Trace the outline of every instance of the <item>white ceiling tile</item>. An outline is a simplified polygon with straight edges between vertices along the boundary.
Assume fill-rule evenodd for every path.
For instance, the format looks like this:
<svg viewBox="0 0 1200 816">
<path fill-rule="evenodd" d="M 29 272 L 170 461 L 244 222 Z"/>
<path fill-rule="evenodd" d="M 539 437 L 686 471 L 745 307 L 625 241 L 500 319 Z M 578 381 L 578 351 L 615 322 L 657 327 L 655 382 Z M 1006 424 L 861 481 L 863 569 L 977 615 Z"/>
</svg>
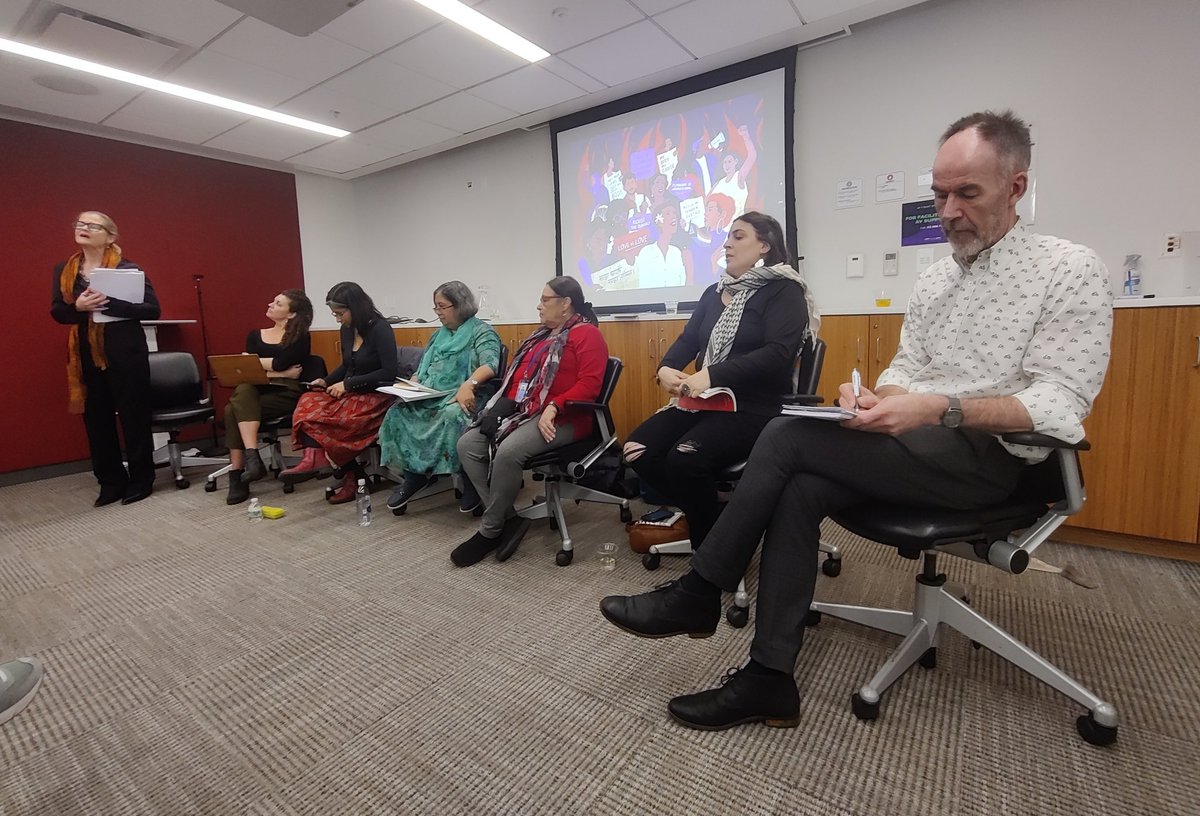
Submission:
<svg viewBox="0 0 1200 816">
<path fill-rule="evenodd" d="M 584 91 L 571 83 L 545 70 L 538 65 L 530 65 L 512 73 L 471 88 L 471 94 L 521 114 L 543 109 L 584 95 Z"/>
<path fill-rule="evenodd" d="M 235 58 L 207 50 L 197 53 L 185 63 L 166 77 L 169 81 L 264 107 L 270 107 L 307 89 L 312 84 L 305 80 L 279 74 L 269 69 L 251 65 Z"/>
<path fill-rule="evenodd" d="M 212 50 L 284 75 L 303 79 L 315 84 L 345 70 L 369 57 L 368 53 L 318 33 L 303 37 L 297 37 L 252 18 L 246 18 L 208 47 Z"/>
<path fill-rule="evenodd" d="M 260 158 L 279 161 L 294 155 L 332 141 L 331 137 L 267 121 L 255 119 L 246 122 L 206 142 L 205 146 Z"/>
<path fill-rule="evenodd" d="M 353 136 L 378 147 L 390 149 L 393 155 L 397 155 L 456 138 L 461 133 L 424 120 L 410 113 L 373 127 Z"/>
<path fill-rule="evenodd" d="M 335 173 L 347 173 L 395 156 L 397 152 L 390 148 L 376 146 L 359 138 L 354 134 L 293 157 L 289 162 L 301 168 L 310 168 Z"/>
<path fill-rule="evenodd" d="M 648 15 L 653 15 L 688 2 L 688 0 L 629 0 L 636 6 Z"/>
<path fill-rule="evenodd" d="M 546 70 L 561 78 L 566 80 L 590 93 L 605 90 L 608 86 L 557 56 L 552 56 L 539 62 L 537 66 Z"/>
<path fill-rule="evenodd" d="M 0 54 L 0 104 L 29 111 L 81 121 L 95 123 L 100 121 L 136 96 L 142 89 L 104 78 L 84 75 L 39 61 L 7 54 Z M 98 93 L 86 95 L 69 94 L 44 88 L 32 82 L 37 77 L 51 77 L 94 87 Z"/>
<path fill-rule="evenodd" d="M 459 133 L 468 133 L 493 124 L 514 118 L 517 114 L 512 111 L 465 92 L 462 92 L 432 103 L 413 112 L 415 116 L 443 127 L 455 130 Z"/>
<path fill-rule="evenodd" d="M 806 24 L 818 20 L 843 13 L 867 4 L 868 0 L 792 0 Z"/>
<path fill-rule="evenodd" d="M 456 25 L 440 25 L 382 54 L 382 58 L 408 68 L 426 76 L 435 77 L 461 90 L 529 64 L 528 62 Z"/>
<path fill-rule="evenodd" d="M 788 0 L 757 0 L 753 13 L 739 15 L 736 26 L 714 26 L 712 22 L 728 12 L 729 6 L 727 0 L 693 0 L 685 5 L 658 15 L 654 19 L 696 57 L 704 57 L 792 29 L 800 29 L 802 22 Z"/>
<path fill-rule="evenodd" d="M 397 109 L 386 100 L 370 101 L 358 96 L 335 92 L 323 86 L 319 86 L 275 107 L 281 112 L 351 131 L 356 131 L 400 113 L 408 107 Z"/>
<path fill-rule="evenodd" d="M 203 45 L 242 17 L 241 13 L 214 0 L 61 0 L 63 5 L 149 33 L 192 46 Z"/>
<path fill-rule="evenodd" d="M 558 52 L 644 19 L 644 15 L 623 0 L 486 0 L 476 8 L 482 13 L 551 53 Z"/>
<path fill-rule="evenodd" d="M 180 53 L 178 48 L 66 14 L 56 14 L 37 41 L 37 45 L 46 49 L 137 73 L 152 75 Z"/>
<path fill-rule="evenodd" d="M 692 56 L 668 37 L 651 21 L 645 21 L 564 52 L 560 56 L 566 61 L 610 86 L 615 86 L 693 60 Z"/>
<path fill-rule="evenodd" d="M 8 37 L 14 32 L 17 24 L 22 17 L 28 5 L 26 2 L 11 2 L 9 3 L 0 4 L 0 35 Z"/>
<path fill-rule="evenodd" d="M 349 45 L 374 53 L 379 53 L 443 21 L 443 17 L 415 3 L 404 0 L 365 0 L 322 28 L 320 32 Z"/>
<path fill-rule="evenodd" d="M 214 136 L 247 120 L 245 115 L 155 92 L 146 92 L 103 121 L 104 125 L 135 132 L 193 144 L 203 143 Z"/>
</svg>

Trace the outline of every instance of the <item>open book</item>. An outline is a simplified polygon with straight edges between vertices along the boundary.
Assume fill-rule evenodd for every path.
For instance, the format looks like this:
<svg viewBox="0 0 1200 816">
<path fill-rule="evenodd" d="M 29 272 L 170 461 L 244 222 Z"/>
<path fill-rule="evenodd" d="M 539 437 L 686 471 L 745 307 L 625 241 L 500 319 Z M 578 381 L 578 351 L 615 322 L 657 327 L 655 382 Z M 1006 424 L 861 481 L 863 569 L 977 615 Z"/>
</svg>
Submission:
<svg viewBox="0 0 1200 816">
<path fill-rule="evenodd" d="M 678 407 L 685 410 L 696 411 L 718 411 L 735 412 L 737 408 L 735 395 L 730 389 L 722 387 L 712 387 L 698 394 L 678 397 Z"/>
<path fill-rule="evenodd" d="M 787 416 L 811 418 L 833 421 L 844 421 L 858 416 L 856 411 L 838 406 L 817 406 L 795 405 L 784 405 L 780 414 Z"/>
<path fill-rule="evenodd" d="M 412 402 L 442 397 L 456 393 L 452 390 L 438 391 L 411 380 L 399 378 L 394 385 L 377 387 L 376 391 L 397 397 L 405 402 Z"/>
</svg>

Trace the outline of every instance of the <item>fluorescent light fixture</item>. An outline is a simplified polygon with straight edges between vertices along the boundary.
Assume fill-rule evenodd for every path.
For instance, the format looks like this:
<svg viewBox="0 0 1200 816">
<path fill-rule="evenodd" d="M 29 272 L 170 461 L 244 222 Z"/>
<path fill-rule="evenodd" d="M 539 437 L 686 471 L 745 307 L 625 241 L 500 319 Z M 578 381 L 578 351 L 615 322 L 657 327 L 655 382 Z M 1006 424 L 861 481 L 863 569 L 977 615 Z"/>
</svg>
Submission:
<svg viewBox="0 0 1200 816">
<path fill-rule="evenodd" d="M 414 0 L 419 4 L 443 16 L 461 26 L 528 61 L 533 63 L 551 56 L 548 52 L 470 7 L 457 0 Z"/>
<path fill-rule="evenodd" d="M 145 88 L 251 116 L 261 118 L 339 138 L 347 136 L 350 132 L 257 106 L 171 83 L 6 39 L 0 37 L 0 50 Z"/>
</svg>

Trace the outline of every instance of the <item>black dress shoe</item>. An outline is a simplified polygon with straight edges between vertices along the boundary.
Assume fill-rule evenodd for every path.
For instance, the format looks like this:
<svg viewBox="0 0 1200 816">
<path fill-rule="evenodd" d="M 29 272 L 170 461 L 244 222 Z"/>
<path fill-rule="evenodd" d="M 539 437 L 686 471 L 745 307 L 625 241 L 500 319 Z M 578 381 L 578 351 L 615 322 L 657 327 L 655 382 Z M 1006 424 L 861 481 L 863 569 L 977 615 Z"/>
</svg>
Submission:
<svg viewBox="0 0 1200 816">
<path fill-rule="evenodd" d="M 506 521 L 502 529 L 499 546 L 496 551 L 496 560 L 503 563 L 514 554 L 531 525 L 530 519 L 514 516 Z"/>
<path fill-rule="evenodd" d="M 466 567 L 476 564 L 500 545 L 500 537 L 488 538 L 477 532 L 472 537 L 455 548 L 451 554 L 451 560 L 457 567 Z"/>
<path fill-rule="evenodd" d="M 126 490 L 121 502 L 125 506 L 142 500 L 150 496 L 153 491 L 153 485 L 130 485 Z"/>
<path fill-rule="evenodd" d="M 103 485 L 97 498 L 94 503 L 94 507 L 102 507 L 113 503 L 124 498 L 126 491 L 126 485 L 117 486 L 109 485 Z"/>
<path fill-rule="evenodd" d="M 790 728 L 797 727 L 799 722 L 799 695 L 793 676 L 784 673 L 756 674 L 744 669 L 730 669 L 717 688 L 673 698 L 667 706 L 673 719 L 687 727 L 702 730 L 723 730 L 746 723 L 763 722 L 769 727 Z"/>
<path fill-rule="evenodd" d="M 646 638 L 660 638 L 684 634 L 694 638 L 705 638 L 714 634 L 721 614 L 720 595 L 706 596 L 686 591 L 678 580 L 660 585 L 649 593 L 633 596 L 607 596 L 600 601 L 600 608 L 605 618 L 624 631 Z"/>
</svg>

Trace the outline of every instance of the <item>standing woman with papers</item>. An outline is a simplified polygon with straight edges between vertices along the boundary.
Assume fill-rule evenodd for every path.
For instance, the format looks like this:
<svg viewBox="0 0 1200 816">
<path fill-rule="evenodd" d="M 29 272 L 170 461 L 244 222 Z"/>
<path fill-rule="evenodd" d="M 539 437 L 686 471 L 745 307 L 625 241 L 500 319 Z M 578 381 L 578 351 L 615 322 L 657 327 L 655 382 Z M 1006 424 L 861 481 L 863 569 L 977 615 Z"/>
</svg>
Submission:
<svg viewBox="0 0 1200 816">
<path fill-rule="evenodd" d="M 809 287 L 788 262 L 783 230 L 773 217 L 751 211 L 734 220 L 724 244 L 726 271 L 719 281 L 705 290 L 683 333 L 668 350 L 657 373 L 658 382 L 672 398 L 668 406 L 651 416 L 631 433 L 623 449 L 626 460 L 642 479 L 686 513 L 691 546 L 698 549 L 716 520 L 719 510 L 716 477 L 722 470 L 746 459 L 765 425 L 780 412 L 782 395 L 791 391 L 793 367 L 802 342 L 815 338 L 819 320 Z M 689 407 L 679 406 L 679 399 L 699 396 L 711 387 L 732 391 L 733 401 L 725 395 L 706 406 L 704 399 L 685 399 Z M 681 371 L 694 361 L 698 372 L 689 376 Z"/>
<path fill-rule="evenodd" d="M 339 326 L 342 363 L 325 378 L 310 381 L 311 391 L 301 396 L 292 416 L 293 444 L 304 449 L 302 462 L 280 473 L 280 479 L 292 484 L 316 476 L 327 460 L 341 470 L 341 485 L 328 496 L 329 503 L 338 504 L 354 500 L 358 471 L 354 463 L 357 455 L 374 442 L 392 398 L 375 391 L 378 386 L 394 383 L 397 375 L 397 357 L 394 333 L 371 299 L 356 282 L 343 282 L 334 285 L 327 294 L 326 303 Z"/>
<path fill-rule="evenodd" d="M 398 402 L 389 409 L 380 430 L 381 462 L 395 473 L 403 473 L 403 481 L 392 493 L 387 503 L 389 510 L 398 511 L 435 475 L 453 474 L 460 468 L 455 444 L 475 414 L 479 387 L 497 375 L 501 341 L 492 327 L 477 317 L 478 306 L 472 291 L 461 281 L 450 281 L 437 287 L 433 294 L 433 310 L 443 325 L 430 338 L 414 378 L 420 385 L 449 395 L 412 402 Z M 480 500 L 476 499 L 466 510 L 473 510 Z"/>
<path fill-rule="evenodd" d="M 67 340 L 67 369 L 69 412 L 83 414 L 94 473 L 101 487 L 95 507 L 116 503 L 130 504 L 151 495 L 154 478 L 148 347 L 140 321 L 158 319 L 161 309 L 149 280 L 143 274 L 141 296 L 124 299 L 110 297 L 91 285 L 93 273 L 100 269 L 138 270 L 136 265 L 123 258 L 115 222 L 102 212 L 86 211 L 79 214 L 72 226 L 79 251 L 55 268 L 51 315 L 60 323 L 71 326 Z M 118 415 L 125 443 L 128 471 L 124 465 L 117 427 Z"/>
</svg>

